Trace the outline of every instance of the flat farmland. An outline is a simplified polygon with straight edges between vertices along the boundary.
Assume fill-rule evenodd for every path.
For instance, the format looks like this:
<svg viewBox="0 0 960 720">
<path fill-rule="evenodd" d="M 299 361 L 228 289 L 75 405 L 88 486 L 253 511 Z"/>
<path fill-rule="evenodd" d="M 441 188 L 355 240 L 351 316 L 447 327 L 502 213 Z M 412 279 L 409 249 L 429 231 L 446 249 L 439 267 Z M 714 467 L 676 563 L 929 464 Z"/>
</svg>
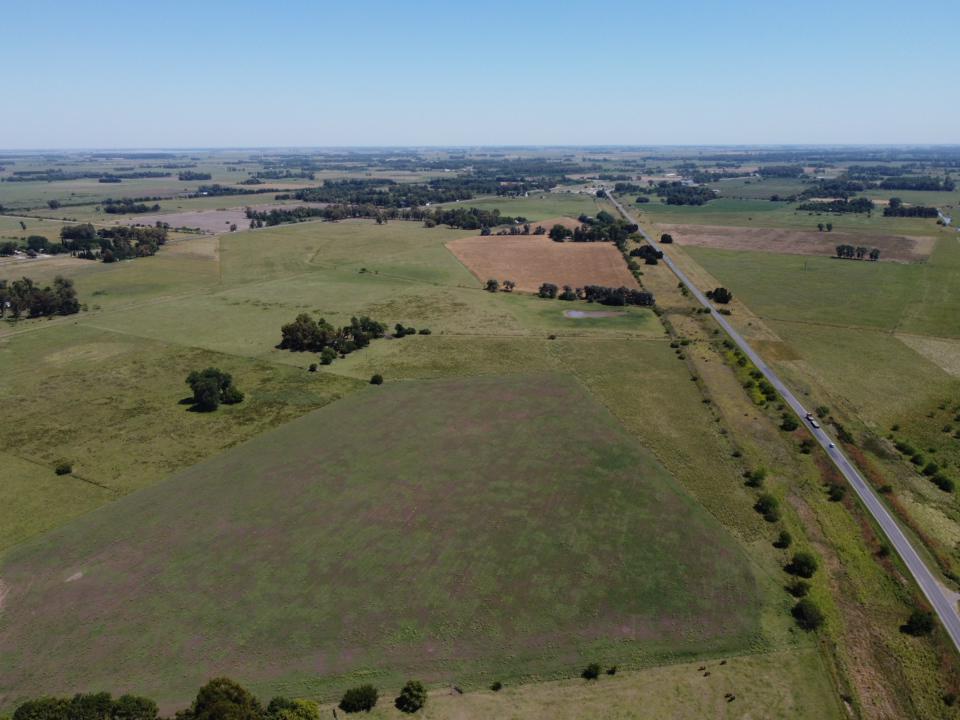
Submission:
<svg viewBox="0 0 960 720">
<path fill-rule="evenodd" d="M 928 258 L 935 245 L 935 239 L 927 236 L 911 237 L 888 235 L 871 235 L 835 232 L 806 231 L 772 228 L 671 224 L 660 224 L 659 230 L 671 234 L 675 242 L 682 245 L 730 250 L 742 250 L 801 255 L 830 256 L 835 254 L 837 245 L 846 244 L 880 249 L 882 260 L 896 260 L 904 262 L 916 262 Z"/>
<path fill-rule="evenodd" d="M 568 673 L 588 659 L 645 666 L 669 659 L 742 652 L 760 636 L 758 586 L 744 552 L 713 516 L 689 499 L 667 472 L 578 382 L 566 375 L 538 374 L 389 384 L 352 395 L 9 551 L 0 569 L 7 593 L 0 624 L 0 705 L 9 706 L 20 697 L 106 686 L 156 697 L 167 708 L 182 706 L 195 688 L 210 676 L 224 674 L 267 691 L 293 684 L 311 695 L 329 697 L 359 679 L 398 683 L 413 673 L 427 681 L 475 687 L 493 680 Z"/>
<path fill-rule="evenodd" d="M 545 235 L 509 236 L 492 236 L 464 238 L 447 242 L 447 247 L 482 283 L 491 278 L 501 280 L 509 279 L 516 282 L 518 291 L 536 292 L 542 283 L 553 283 L 560 287 L 567 285 L 578 287 L 590 284 L 617 287 L 624 286 L 634 288 L 639 287 L 618 250 L 611 243 L 592 243 L 554 242 Z M 542 223 L 549 226 L 552 222 Z"/>
</svg>

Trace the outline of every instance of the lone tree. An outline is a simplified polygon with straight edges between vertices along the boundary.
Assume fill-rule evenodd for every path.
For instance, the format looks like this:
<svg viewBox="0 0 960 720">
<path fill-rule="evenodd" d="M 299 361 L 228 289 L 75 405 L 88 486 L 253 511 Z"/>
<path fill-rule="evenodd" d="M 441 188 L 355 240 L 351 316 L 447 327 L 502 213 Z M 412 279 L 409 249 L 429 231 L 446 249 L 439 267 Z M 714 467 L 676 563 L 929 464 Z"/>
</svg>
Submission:
<svg viewBox="0 0 960 720">
<path fill-rule="evenodd" d="M 671 234 L 667 233 L 663 233 L 660 238 L 660 242 L 665 244 L 669 244 L 673 243 L 673 239 Z"/>
<path fill-rule="evenodd" d="M 489 292 L 497 292 L 500 286 L 499 282 L 495 279 L 488 279 L 485 285 L 485 289 Z"/>
<path fill-rule="evenodd" d="M 384 380 L 382 375 L 378 373 L 373 375 L 370 380 L 370 384 L 375 385 L 382 385 Z"/>
<path fill-rule="evenodd" d="M 189 709 L 178 715 L 186 720 L 219 720 L 224 717 L 233 720 L 260 720 L 263 716 L 263 709 L 256 697 L 235 682 L 227 678 L 218 678 L 212 680 L 200 689 L 194 702 Z"/>
<path fill-rule="evenodd" d="M 511 292 L 515 289 L 516 285 L 515 281 L 509 280 L 503 280 L 503 286 L 502 288 L 504 292 Z"/>
<path fill-rule="evenodd" d="M 707 298 L 718 304 L 727 304 L 732 300 L 733 295 L 729 290 L 724 287 L 719 287 L 706 293 Z"/>
<path fill-rule="evenodd" d="M 221 403 L 228 404 L 235 404 L 243 401 L 244 395 L 234 384 L 231 375 L 216 368 L 211 367 L 201 371 L 191 372 L 186 381 L 193 393 L 193 405 L 198 410 L 207 412 L 216 410 Z"/>
<path fill-rule="evenodd" d="M 406 683 L 402 689 L 399 696 L 395 700 L 395 707 L 399 710 L 406 713 L 414 713 L 423 708 L 427 700 L 427 692 L 423 684 L 418 681 L 411 680 Z"/>
<path fill-rule="evenodd" d="M 368 683 L 345 691 L 338 707 L 346 713 L 369 712 L 376 704 L 379 696 L 376 688 Z"/>
<path fill-rule="evenodd" d="M 791 612 L 799 627 L 805 630 L 812 631 L 820 627 L 824 621 L 824 616 L 822 612 L 814 602 L 808 598 L 801 598 L 794 607 Z"/>
</svg>

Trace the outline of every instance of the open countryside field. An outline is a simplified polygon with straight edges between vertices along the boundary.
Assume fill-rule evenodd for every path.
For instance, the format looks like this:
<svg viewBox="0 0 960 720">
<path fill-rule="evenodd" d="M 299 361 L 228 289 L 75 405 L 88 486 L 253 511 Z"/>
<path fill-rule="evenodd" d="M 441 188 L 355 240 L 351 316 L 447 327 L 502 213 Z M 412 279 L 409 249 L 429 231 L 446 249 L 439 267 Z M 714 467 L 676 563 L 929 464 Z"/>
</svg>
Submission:
<svg viewBox="0 0 960 720">
<path fill-rule="evenodd" d="M 703 718 L 744 719 L 766 716 L 799 720 L 826 720 L 845 716 L 834 696 L 814 650 L 800 650 L 731 658 L 722 665 L 718 662 L 678 664 L 639 671 L 622 671 L 593 685 L 581 679 L 547 682 L 506 688 L 497 693 L 489 691 L 471 692 L 461 695 L 448 688 L 432 692 L 421 717 L 431 720 L 481 720 L 503 717 L 531 720 L 572 720 L 585 717 L 617 718 L 621 720 L 699 720 Z M 374 709 L 368 717 L 400 720 L 405 714 L 385 704 Z M 323 711 L 332 712 L 332 705 Z"/>
<path fill-rule="evenodd" d="M 832 222 L 835 232 L 872 235 L 937 236 L 955 236 L 955 232 L 942 228 L 932 219 L 892 217 L 883 217 L 882 213 L 876 212 L 869 216 L 855 213 L 839 214 L 795 210 L 795 204 L 765 200 L 739 200 L 722 197 L 700 206 L 670 205 L 654 202 L 633 206 L 641 223 L 648 227 L 653 224 L 688 224 L 775 228 L 794 230 L 816 231 L 818 223 Z"/>
<path fill-rule="evenodd" d="M 179 704 L 206 676 L 221 674 L 264 685 L 293 679 L 341 688 L 357 671 L 397 679 L 414 672 L 433 682 L 483 683 L 495 665 L 504 676 L 557 672 L 593 656 L 608 662 L 647 664 L 678 656 L 736 652 L 750 646 L 759 632 L 757 591 L 749 564 L 737 542 L 680 490 L 662 467 L 574 380 L 567 376 L 523 376 L 399 384 L 356 394 L 10 551 L 0 571 L 7 593 L 0 623 L 3 704 L 42 691 L 62 693 L 107 684 L 124 668 L 124 688 Z M 57 652 L 44 652 L 51 638 L 57 638 Z"/>
<path fill-rule="evenodd" d="M 835 255 L 837 245 L 847 244 L 881 250 L 881 259 L 914 262 L 926 259 L 933 250 L 935 239 L 929 236 L 911 237 L 811 231 L 800 231 L 766 228 L 701 225 L 659 224 L 658 230 L 671 234 L 675 242 L 682 245 L 740 251 L 755 251 L 801 255 L 828 256 Z"/>
<path fill-rule="evenodd" d="M 77 282 L 81 313 L 0 324 L 0 410 L 19 420 L 0 440 L 0 463 L 18 473 L 16 483 L 0 484 L 0 574 L 7 600 L 0 616 L 0 712 L 31 695 L 105 689 L 142 692 L 159 700 L 165 713 L 180 709 L 208 676 L 227 673 L 266 700 L 276 693 L 333 702 L 344 689 L 369 680 L 383 691 L 373 717 L 393 717 L 387 695 L 412 676 L 432 690 L 425 717 L 766 717 L 837 717 L 843 695 L 849 717 L 889 717 L 891 708 L 940 708 L 945 687 L 932 646 L 896 630 L 910 609 L 911 589 L 873 555 L 875 541 L 861 539 L 852 505 L 827 501 L 816 464 L 795 448 L 800 436 L 780 433 L 776 407 L 756 407 L 721 354 L 710 316 L 694 316 L 666 266 L 642 267 L 641 284 L 658 296 L 658 311 L 537 298 L 537 288 L 562 252 L 605 251 L 610 279 L 583 278 L 586 263 L 574 262 L 572 284 L 635 284 L 614 246 L 495 235 L 414 221 L 316 221 L 218 234 L 177 234 L 156 255 L 109 264 L 63 257 L 0 264 L 0 278 L 68 276 Z M 905 399 L 942 403 L 951 396 L 952 339 L 927 334 L 934 323 L 949 333 L 954 299 L 951 236 L 926 221 L 861 222 L 841 232 L 836 218 L 814 215 L 793 229 L 755 225 L 743 214 L 705 228 L 701 209 L 665 207 L 691 235 L 720 235 L 720 249 L 676 243 L 687 262 L 704 251 L 735 292 L 734 319 L 753 323 L 786 376 L 844 412 L 861 399 L 865 417 L 896 418 L 912 431 L 951 422 L 952 404 L 928 418 L 928 407 Z M 280 327 L 302 313 L 340 325 L 361 314 L 431 333 L 386 338 L 309 372 L 319 355 L 279 349 Z M 931 254 L 921 263 L 891 263 L 898 239 L 879 264 L 780 253 L 781 246 L 806 242 L 823 220 L 835 222 L 828 254 L 839 238 L 908 235 Z M 492 209 L 548 226 L 611 207 L 591 195 L 531 192 L 527 197 L 485 197 L 435 207 Z M 827 619 L 816 634 L 796 627 L 784 567 L 796 550 L 809 548 L 824 562 L 808 591 Z M 960 538 L 955 512 L 927 479 L 896 480 L 897 495 L 946 543 Z M 230 372 L 247 397 L 212 413 L 191 412 L 185 376 L 208 365 Z M 218 209 L 272 201 L 269 194 L 163 200 L 160 218 L 220 216 Z M 771 524 L 754 509 L 759 490 L 744 484 L 744 474 L 763 467 L 784 515 Z M 481 271 L 457 247 L 484 248 L 483 261 L 499 261 L 512 242 L 542 240 L 544 252 L 510 257 L 503 270 Z M 620 665 L 621 672 L 594 684 L 572 679 L 590 661 Z M 790 281 L 805 262 L 810 300 L 798 323 Z M 91 206 L 38 210 L 114 223 L 144 219 L 100 214 Z M 532 277 L 514 293 L 483 291 L 486 277 L 519 280 Z M 852 619 L 840 593 L 859 598 L 866 618 Z M 320 173 L 335 179 L 391 173 L 390 169 Z M 794 537 L 789 550 L 773 544 L 785 528 Z M 821 332 L 824 310 L 842 321 Z M 751 293 L 769 299 L 763 313 L 752 306 Z M 395 171 L 406 183 L 432 173 Z M 484 690 L 496 678 L 507 683 L 501 694 Z M 52 472 L 64 460 L 74 467 L 65 477 Z M 865 647 L 847 650 L 846 639 L 860 636 Z"/>
</svg>

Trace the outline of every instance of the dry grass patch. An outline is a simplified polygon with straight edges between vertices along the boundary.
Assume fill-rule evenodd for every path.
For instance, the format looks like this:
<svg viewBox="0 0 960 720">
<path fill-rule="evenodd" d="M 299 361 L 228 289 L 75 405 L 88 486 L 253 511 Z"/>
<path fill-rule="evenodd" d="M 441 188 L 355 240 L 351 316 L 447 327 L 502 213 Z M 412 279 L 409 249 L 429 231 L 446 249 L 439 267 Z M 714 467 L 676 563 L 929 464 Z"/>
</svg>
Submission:
<svg viewBox="0 0 960 720">
<path fill-rule="evenodd" d="M 935 242 L 935 238 L 891 235 L 868 235 L 834 232 L 825 232 L 753 227 L 730 227 L 707 225 L 664 224 L 658 226 L 662 232 L 670 233 L 677 244 L 731 250 L 741 250 L 805 255 L 828 256 L 835 254 L 836 245 L 845 244 L 881 249 L 881 260 L 895 260 L 905 262 L 914 262 L 925 260 L 932 252 Z"/>
<path fill-rule="evenodd" d="M 490 278 L 514 280 L 521 291 L 536 292 L 543 282 L 580 287 L 590 284 L 618 287 L 623 286 L 634 288 L 638 286 L 616 247 L 608 243 L 592 243 L 554 242 L 545 235 L 501 236 L 491 235 L 457 239 L 446 243 L 447 248 L 482 282 Z M 532 224 L 532 228 L 541 225 L 548 229 L 557 223 L 573 228 L 580 223 L 567 217 Z"/>
</svg>

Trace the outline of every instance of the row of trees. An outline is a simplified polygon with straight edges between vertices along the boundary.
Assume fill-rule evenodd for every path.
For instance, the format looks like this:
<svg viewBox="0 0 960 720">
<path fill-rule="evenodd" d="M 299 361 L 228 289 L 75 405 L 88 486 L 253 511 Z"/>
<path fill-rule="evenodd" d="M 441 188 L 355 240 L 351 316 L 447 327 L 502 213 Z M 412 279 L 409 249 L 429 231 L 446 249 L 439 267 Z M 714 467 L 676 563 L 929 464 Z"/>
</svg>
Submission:
<svg viewBox="0 0 960 720">
<path fill-rule="evenodd" d="M 843 259 L 854 259 L 861 260 L 867 258 L 872 261 L 877 261 L 880 256 L 880 250 L 877 248 L 869 249 L 863 246 L 855 246 L 847 244 L 841 244 L 836 246 L 836 257 Z"/>
<path fill-rule="evenodd" d="M 27 315 L 32 317 L 75 314 L 81 309 L 72 280 L 57 275 L 52 286 L 39 286 L 31 279 L 26 277 L 9 282 L 0 279 L 0 318 L 4 317 L 8 311 L 15 320 Z"/>
<path fill-rule="evenodd" d="M 884 208 L 883 216 L 892 217 L 911 217 L 936 218 L 939 214 L 938 210 L 934 207 L 915 205 L 905 206 L 900 198 L 892 197 L 889 201 L 888 206 Z"/>
<path fill-rule="evenodd" d="M 480 230 L 505 225 L 516 227 L 526 224 L 526 218 L 501 215 L 499 210 L 486 210 L 472 207 L 440 208 L 415 207 L 409 208 L 383 208 L 371 203 L 361 204 L 334 204 L 323 207 L 301 206 L 260 211 L 247 207 L 245 212 L 253 227 L 272 226 L 318 219 L 333 221 L 352 218 L 371 218 L 381 223 L 391 220 L 423 221 L 428 228 L 441 224 L 460 229 Z M 541 234 L 545 231 L 539 227 L 531 234 Z"/>
<path fill-rule="evenodd" d="M 899 176 L 901 177 L 886 178 L 877 186 L 882 189 L 901 190 L 938 191 L 951 192 L 956 189 L 956 183 L 948 176 L 942 179 L 937 177 L 925 176 Z"/>
<path fill-rule="evenodd" d="M 630 305 L 652 307 L 655 303 L 654 295 L 647 291 L 628 288 L 622 286 L 617 288 L 595 285 L 588 285 L 577 288 L 567 285 L 563 286 L 562 290 L 554 283 L 543 283 L 540 287 L 538 293 L 539 297 L 549 299 L 559 299 L 568 301 L 583 300 L 610 306 L 625 306 Z"/>
<path fill-rule="evenodd" d="M 874 210 L 875 204 L 870 199 L 863 197 L 859 197 L 848 200 L 843 198 L 826 201 L 812 201 L 801 203 L 797 206 L 796 210 L 818 212 L 841 213 L 869 213 Z"/>
<path fill-rule="evenodd" d="M 151 212 L 158 212 L 161 208 L 159 204 L 148 205 L 130 198 L 115 200 L 105 200 L 102 205 L 103 211 L 112 214 L 137 214 Z"/>
<path fill-rule="evenodd" d="M 210 681 L 200 689 L 190 707 L 176 713 L 176 720 L 320 720 L 319 704 L 310 700 L 274 697 L 266 707 L 248 690 L 228 678 L 217 678 Z M 11 720 L 158 720 L 158 706 L 152 699 L 128 694 L 115 699 L 109 692 L 75 694 L 72 698 L 47 697 L 24 702 L 15 709 Z M 346 713 L 369 712 L 375 707 L 379 699 L 379 691 L 373 685 L 365 684 L 345 691 L 338 708 Z M 420 681 L 410 680 L 404 685 L 394 702 L 396 708 L 405 713 L 416 713 L 426 705 L 428 697 L 425 686 Z"/>
</svg>

